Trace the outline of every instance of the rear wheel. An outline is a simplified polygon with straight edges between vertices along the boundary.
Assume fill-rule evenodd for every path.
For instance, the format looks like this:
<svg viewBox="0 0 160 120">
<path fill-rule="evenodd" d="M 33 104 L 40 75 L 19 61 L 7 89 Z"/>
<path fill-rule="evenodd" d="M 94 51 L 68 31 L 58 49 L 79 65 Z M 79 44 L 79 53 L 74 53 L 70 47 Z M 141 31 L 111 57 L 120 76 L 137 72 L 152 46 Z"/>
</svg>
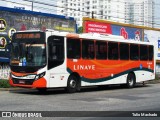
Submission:
<svg viewBox="0 0 160 120">
<path fill-rule="evenodd" d="M 69 93 L 73 93 L 79 90 L 79 86 L 77 85 L 79 85 L 78 78 L 76 76 L 72 75 L 68 78 L 67 86 L 67 90 Z"/>
<path fill-rule="evenodd" d="M 133 88 L 134 87 L 136 82 L 135 75 L 133 73 L 129 73 L 127 77 L 127 84 L 126 84 L 128 88 Z"/>
</svg>

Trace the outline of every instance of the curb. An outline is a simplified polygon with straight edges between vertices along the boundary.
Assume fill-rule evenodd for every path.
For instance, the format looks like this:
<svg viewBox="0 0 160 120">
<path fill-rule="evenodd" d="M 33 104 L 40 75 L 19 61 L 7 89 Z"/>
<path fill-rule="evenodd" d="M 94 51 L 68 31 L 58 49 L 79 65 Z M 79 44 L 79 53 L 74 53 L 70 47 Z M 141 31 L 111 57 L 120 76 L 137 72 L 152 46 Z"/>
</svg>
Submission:
<svg viewBox="0 0 160 120">
<path fill-rule="evenodd" d="M 0 91 L 10 91 L 24 89 L 19 87 L 14 87 L 12 88 L 0 88 Z M 143 83 L 148 84 L 159 84 L 160 82 L 160 80 L 149 80 L 151 81 L 146 81 Z"/>
<path fill-rule="evenodd" d="M 147 81 L 144 83 L 151 84 L 156 84 L 160 83 L 160 80 L 150 80 L 152 81 Z"/>
<path fill-rule="evenodd" d="M 18 88 L 14 87 L 16 88 L 0 88 L 0 91 L 8 91 L 19 90 L 23 88 Z"/>
</svg>

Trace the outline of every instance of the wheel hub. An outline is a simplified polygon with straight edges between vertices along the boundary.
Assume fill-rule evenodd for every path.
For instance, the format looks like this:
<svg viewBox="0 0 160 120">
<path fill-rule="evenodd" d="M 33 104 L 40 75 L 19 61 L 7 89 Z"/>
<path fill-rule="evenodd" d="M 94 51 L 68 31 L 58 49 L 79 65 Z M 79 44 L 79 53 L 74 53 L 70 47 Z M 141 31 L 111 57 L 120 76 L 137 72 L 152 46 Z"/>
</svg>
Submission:
<svg viewBox="0 0 160 120">
<path fill-rule="evenodd" d="M 70 87 L 75 88 L 76 86 L 76 81 L 75 80 L 71 80 L 70 83 Z"/>
</svg>

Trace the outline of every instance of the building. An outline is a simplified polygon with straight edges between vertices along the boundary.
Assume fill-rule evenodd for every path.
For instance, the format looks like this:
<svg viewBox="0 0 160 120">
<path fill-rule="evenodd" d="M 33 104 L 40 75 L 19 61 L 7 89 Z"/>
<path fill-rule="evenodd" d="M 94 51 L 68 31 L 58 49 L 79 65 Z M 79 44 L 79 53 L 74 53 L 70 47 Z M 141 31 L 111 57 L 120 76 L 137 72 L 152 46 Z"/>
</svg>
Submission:
<svg viewBox="0 0 160 120">
<path fill-rule="evenodd" d="M 159 0 L 53 0 L 47 0 L 44 2 L 40 2 L 36 0 L 30 1 L 26 0 L 8 1 L 0 0 L 1 6 L 9 7 L 13 8 L 29 10 L 54 14 L 63 15 L 70 17 L 70 16 L 75 18 L 77 22 L 78 26 L 82 26 L 82 22 L 83 17 L 88 17 L 92 18 L 93 17 L 98 19 L 114 21 L 114 22 L 127 23 L 136 25 L 140 25 L 150 27 L 160 28 L 160 20 L 159 16 L 160 2 Z"/>
<path fill-rule="evenodd" d="M 154 22 L 153 27 L 156 28 L 160 28 L 160 19 L 159 15 L 160 5 L 160 0 L 154 0 Z"/>
<path fill-rule="evenodd" d="M 149 27 L 153 27 L 153 23 L 154 19 L 153 16 L 154 18 L 154 1 L 152 0 L 134 0 L 133 7 L 133 24 L 138 25 L 146 26 Z"/>
<path fill-rule="evenodd" d="M 109 20 L 116 22 L 127 23 L 131 24 L 140 25 L 144 26 L 153 27 L 154 5 L 154 4 L 153 0 L 129 0 L 131 1 L 125 0 L 81 0 L 59 0 L 56 4 L 60 7 L 57 7 L 57 14 L 69 16 L 74 17 L 77 21 L 78 26 L 82 26 L 82 18 L 85 17 L 93 17 L 98 19 Z"/>
<path fill-rule="evenodd" d="M 100 19 L 110 20 L 118 22 L 126 22 L 125 19 L 125 17 L 129 17 L 125 15 L 126 6 L 125 8 L 127 2 L 124 2 L 127 0 L 120 0 L 116 1 L 108 0 L 73 0 L 60 0 L 56 2 L 59 7 L 57 9 L 57 14 L 63 15 L 70 16 L 74 17 L 77 21 L 78 26 L 82 26 L 82 18 L 85 17 L 92 17 Z"/>
</svg>

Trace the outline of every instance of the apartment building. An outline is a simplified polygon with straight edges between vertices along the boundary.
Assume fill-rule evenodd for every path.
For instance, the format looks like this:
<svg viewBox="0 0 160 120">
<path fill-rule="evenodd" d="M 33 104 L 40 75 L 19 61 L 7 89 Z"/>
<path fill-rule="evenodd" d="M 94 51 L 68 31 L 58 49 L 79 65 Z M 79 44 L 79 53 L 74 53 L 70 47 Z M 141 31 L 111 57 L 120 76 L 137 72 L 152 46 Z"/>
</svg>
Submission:
<svg viewBox="0 0 160 120">
<path fill-rule="evenodd" d="M 78 26 L 81 26 L 82 24 L 82 18 L 84 17 L 93 17 L 98 19 L 109 20 L 117 22 L 134 24 L 137 25 L 141 25 L 151 27 L 153 26 L 153 20 L 154 4 L 153 0 L 129 0 L 131 1 L 125 0 L 59 0 L 57 3 L 58 6 L 61 6 L 57 8 L 57 14 L 63 15 L 70 16 L 74 17 L 77 21 Z M 92 16 L 92 12 L 94 13 L 93 16 Z"/>
<path fill-rule="evenodd" d="M 140 25 L 149 27 L 153 27 L 154 21 L 153 23 L 154 19 L 154 1 L 152 0 L 134 0 L 133 7 L 133 24 L 138 25 Z"/>
<path fill-rule="evenodd" d="M 69 16 L 74 17 L 77 21 L 78 26 L 81 26 L 82 24 L 82 18 L 85 17 L 93 17 L 98 19 L 102 19 L 114 21 L 119 22 L 126 22 L 125 19 L 125 17 L 129 17 L 125 15 L 125 13 L 127 2 L 124 2 L 128 0 L 60 0 L 56 2 L 59 7 L 57 9 L 57 14 Z"/>
<path fill-rule="evenodd" d="M 78 26 L 82 26 L 82 21 L 83 17 L 88 17 L 92 18 L 93 17 L 99 19 L 108 20 L 116 22 L 126 23 L 151 27 L 155 27 L 160 26 L 159 20 L 159 9 L 157 4 L 154 4 L 159 0 L 57 0 L 53 1 L 49 0 L 44 4 L 37 2 L 33 1 L 33 5 L 32 7 L 32 2 L 28 2 L 23 0 L 20 0 L 23 2 L 19 3 L 13 2 L 4 2 L 8 4 L 4 6 L 11 7 L 25 7 L 26 10 L 32 10 L 42 12 L 50 13 L 68 16 L 74 17 L 76 19 Z M 2 1 L 0 0 L 2 4 L 4 1 L 2 0 Z M 157 11 L 157 14 L 155 14 L 155 11 Z"/>
</svg>

